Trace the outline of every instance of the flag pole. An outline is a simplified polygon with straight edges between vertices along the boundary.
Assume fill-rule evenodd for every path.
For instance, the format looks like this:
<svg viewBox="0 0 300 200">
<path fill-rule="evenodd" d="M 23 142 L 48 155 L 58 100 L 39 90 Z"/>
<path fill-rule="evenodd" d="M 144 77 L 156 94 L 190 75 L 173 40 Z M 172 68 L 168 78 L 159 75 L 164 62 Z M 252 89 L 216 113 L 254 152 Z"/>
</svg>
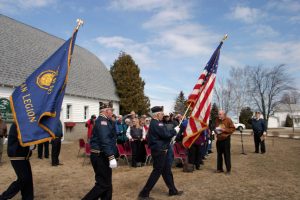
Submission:
<svg viewBox="0 0 300 200">
<path fill-rule="evenodd" d="M 180 127 L 183 121 L 186 116 L 189 109 L 190 109 L 191 103 L 189 103 L 189 105 L 186 110 L 178 126 Z"/>
</svg>

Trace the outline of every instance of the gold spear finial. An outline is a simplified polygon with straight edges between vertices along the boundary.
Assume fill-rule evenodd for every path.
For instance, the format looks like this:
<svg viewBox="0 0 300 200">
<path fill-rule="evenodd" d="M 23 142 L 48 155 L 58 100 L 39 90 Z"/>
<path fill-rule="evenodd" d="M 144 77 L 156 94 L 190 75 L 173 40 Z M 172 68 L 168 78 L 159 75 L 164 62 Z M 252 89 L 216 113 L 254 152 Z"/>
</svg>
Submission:
<svg viewBox="0 0 300 200">
<path fill-rule="evenodd" d="M 80 26 L 84 24 L 84 21 L 82 19 L 78 19 L 76 20 L 77 24 L 76 29 L 77 31 L 80 27 Z"/>
<path fill-rule="evenodd" d="M 220 41 L 223 42 L 228 38 L 228 34 L 225 34 L 222 40 Z"/>
</svg>

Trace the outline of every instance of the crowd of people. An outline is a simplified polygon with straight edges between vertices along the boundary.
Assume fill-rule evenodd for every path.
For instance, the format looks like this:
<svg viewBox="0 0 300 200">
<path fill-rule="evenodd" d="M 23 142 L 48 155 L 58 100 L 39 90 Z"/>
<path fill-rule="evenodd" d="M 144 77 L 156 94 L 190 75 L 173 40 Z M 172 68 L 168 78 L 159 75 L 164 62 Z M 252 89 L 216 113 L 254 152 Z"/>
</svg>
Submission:
<svg viewBox="0 0 300 200">
<path fill-rule="evenodd" d="M 116 138 L 116 143 L 122 145 L 126 150 L 126 147 L 130 146 L 131 154 L 131 167 L 142 167 L 146 160 L 146 149 L 148 145 L 148 133 L 151 117 L 146 115 L 139 116 L 133 111 L 125 116 L 112 114 L 112 121 L 114 124 L 114 130 Z M 214 139 L 214 134 L 213 127 L 211 126 L 203 132 L 186 152 L 188 159 L 186 164 L 189 164 L 191 169 L 186 172 L 191 172 L 195 169 L 196 170 L 200 170 L 200 165 L 203 165 L 206 158 L 212 151 L 212 143 Z M 188 119 L 184 118 L 181 114 L 170 113 L 168 114 L 164 113 L 162 122 L 166 127 L 168 131 L 173 130 L 176 126 L 180 125 L 180 129 L 174 141 L 180 145 L 182 145 L 183 134 L 185 129 L 187 125 Z M 87 141 L 90 141 L 92 134 L 92 130 L 95 123 L 96 117 L 95 115 L 92 115 L 90 119 L 86 122 L 85 126 L 87 127 Z M 183 167 L 183 163 L 179 162 L 175 165 L 178 167 Z M 171 147 L 172 155 L 169 157 L 174 157 L 173 153 L 174 149 L 173 143 Z"/>
</svg>

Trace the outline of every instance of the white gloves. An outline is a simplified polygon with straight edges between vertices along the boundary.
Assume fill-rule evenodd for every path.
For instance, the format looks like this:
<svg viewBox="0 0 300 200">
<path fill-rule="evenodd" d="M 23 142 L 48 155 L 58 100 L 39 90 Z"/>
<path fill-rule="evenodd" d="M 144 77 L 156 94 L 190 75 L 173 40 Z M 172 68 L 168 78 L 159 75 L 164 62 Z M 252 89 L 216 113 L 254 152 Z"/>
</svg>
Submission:
<svg viewBox="0 0 300 200">
<path fill-rule="evenodd" d="M 112 168 L 112 169 L 117 167 L 117 162 L 115 158 L 109 161 L 109 167 Z"/>
<path fill-rule="evenodd" d="M 179 133 L 180 129 L 180 128 L 181 127 L 177 126 L 173 129 L 177 132 L 175 133 Z"/>
<path fill-rule="evenodd" d="M 4 145 L 7 144 L 8 139 L 6 138 L 4 138 L 3 143 Z"/>
</svg>

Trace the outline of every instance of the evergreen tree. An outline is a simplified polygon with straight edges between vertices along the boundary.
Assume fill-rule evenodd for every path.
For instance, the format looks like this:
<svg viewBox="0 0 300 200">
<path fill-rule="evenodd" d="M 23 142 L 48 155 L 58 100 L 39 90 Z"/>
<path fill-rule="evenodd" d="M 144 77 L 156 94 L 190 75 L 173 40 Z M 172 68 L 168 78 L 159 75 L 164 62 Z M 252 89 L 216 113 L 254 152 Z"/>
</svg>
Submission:
<svg viewBox="0 0 300 200">
<path fill-rule="evenodd" d="M 287 114 L 286 119 L 285 127 L 293 127 L 293 121 L 291 117 L 290 116 L 289 114 L 288 116 Z"/>
<path fill-rule="evenodd" d="M 176 99 L 174 108 L 174 112 L 180 114 L 182 114 L 182 116 L 185 112 L 187 108 L 186 101 L 187 103 L 187 101 L 184 95 L 183 91 L 180 91 L 180 92 L 177 98 Z"/>
<path fill-rule="evenodd" d="M 218 104 L 214 103 L 213 104 L 210 115 L 210 125 L 211 129 L 214 129 L 216 125 L 216 119 L 218 118 L 218 114 L 219 110 L 217 105 Z"/>
<path fill-rule="evenodd" d="M 110 71 L 116 86 L 117 93 L 120 98 L 120 114 L 129 114 L 133 109 L 136 113 L 140 115 L 144 114 L 148 114 L 150 105 L 150 100 L 144 93 L 144 89 L 145 83 L 140 76 L 140 70 L 138 66 L 132 58 L 132 57 L 124 52 L 120 52 L 118 59 L 116 59 L 111 67 Z"/>
<path fill-rule="evenodd" d="M 245 125 L 247 129 L 251 129 L 252 127 L 252 126 L 250 122 L 251 119 L 253 115 L 253 113 L 250 107 L 245 107 L 244 109 L 243 107 L 240 113 L 239 120 L 240 123 L 246 124 Z"/>
</svg>

